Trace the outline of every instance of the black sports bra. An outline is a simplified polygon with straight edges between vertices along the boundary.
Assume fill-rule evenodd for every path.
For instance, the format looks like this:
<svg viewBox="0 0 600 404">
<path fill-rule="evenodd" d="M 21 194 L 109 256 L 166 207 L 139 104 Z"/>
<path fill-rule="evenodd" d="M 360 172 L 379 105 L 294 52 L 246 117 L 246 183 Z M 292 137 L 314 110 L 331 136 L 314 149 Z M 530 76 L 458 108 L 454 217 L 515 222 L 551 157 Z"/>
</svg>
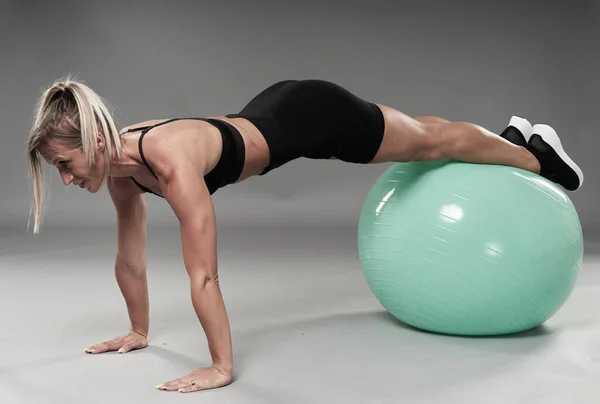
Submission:
<svg viewBox="0 0 600 404">
<path fill-rule="evenodd" d="M 142 142 L 145 135 L 151 129 L 174 121 L 188 119 L 205 121 L 213 125 L 220 131 L 223 145 L 222 149 L 222 153 L 217 164 L 209 173 L 204 176 L 205 182 L 211 195 L 219 189 L 238 180 L 243 168 L 245 160 L 245 149 L 242 136 L 237 129 L 228 123 L 221 120 L 210 118 L 202 118 L 192 117 L 190 118 L 173 118 L 157 124 L 149 126 L 130 128 L 124 133 L 140 130 L 142 130 L 138 143 L 138 148 L 142 161 L 155 178 L 157 178 L 154 171 L 148 163 L 143 153 Z M 139 183 L 134 177 L 130 177 L 137 186 L 144 191 L 162 197 Z"/>
</svg>

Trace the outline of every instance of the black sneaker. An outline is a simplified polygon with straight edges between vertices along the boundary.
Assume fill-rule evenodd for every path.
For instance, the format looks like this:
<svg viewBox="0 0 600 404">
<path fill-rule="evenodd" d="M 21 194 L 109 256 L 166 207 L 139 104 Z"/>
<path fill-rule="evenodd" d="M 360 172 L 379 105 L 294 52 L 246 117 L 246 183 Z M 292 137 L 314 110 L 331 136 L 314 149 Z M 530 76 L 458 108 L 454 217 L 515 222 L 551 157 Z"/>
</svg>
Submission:
<svg viewBox="0 0 600 404">
<path fill-rule="evenodd" d="M 583 183 L 584 177 L 582 171 L 565 152 L 558 136 L 554 129 L 548 125 L 544 124 L 535 124 L 526 147 L 539 161 L 541 169 L 540 175 L 560 185 L 567 190 L 574 191 L 580 188 Z"/>
<path fill-rule="evenodd" d="M 517 116 L 513 116 L 510 121 L 507 127 L 499 136 L 519 146 L 526 147 L 528 140 L 532 133 L 532 126 L 529 121 L 521 117 Z"/>
</svg>

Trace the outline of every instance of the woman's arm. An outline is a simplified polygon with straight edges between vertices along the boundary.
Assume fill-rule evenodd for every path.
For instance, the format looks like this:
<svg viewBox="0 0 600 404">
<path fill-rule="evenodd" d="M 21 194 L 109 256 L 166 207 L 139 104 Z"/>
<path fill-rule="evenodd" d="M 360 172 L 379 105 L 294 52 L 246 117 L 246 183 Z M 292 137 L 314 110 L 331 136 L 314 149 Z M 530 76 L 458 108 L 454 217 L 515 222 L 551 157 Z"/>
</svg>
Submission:
<svg viewBox="0 0 600 404">
<path fill-rule="evenodd" d="M 158 176 L 162 194 L 170 205 L 179 221 L 184 263 L 190 279 L 191 296 L 194 309 L 205 332 L 213 363 L 213 368 L 230 376 L 233 369 L 232 347 L 228 317 L 219 285 L 218 274 L 215 215 L 210 194 L 204 181 L 202 166 L 197 156 L 190 155 L 190 151 L 178 146 L 171 148 L 166 136 L 153 145 L 155 161 L 154 168 Z M 168 157 L 160 158 L 168 152 Z"/>
<path fill-rule="evenodd" d="M 146 206 L 143 196 L 138 188 L 133 183 L 130 178 L 109 178 L 107 186 L 112 200 L 115 206 L 117 217 L 117 252 L 115 262 L 115 276 L 119 287 L 125 300 L 130 320 L 132 330 L 147 336 L 149 328 L 149 305 L 146 269 Z"/>
<path fill-rule="evenodd" d="M 107 187 L 116 209 L 117 219 L 118 248 L 115 261 L 115 274 L 118 285 L 125 300 L 130 320 L 131 330 L 127 333 L 105 341 L 87 347 L 85 352 L 96 354 L 112 351 L 127 352 L 133 349 L 141 349 L 147 347 L 147 338 L 149 326 L 149 306 L 146 273 L 145 248 L 146 236 L 146 208 L 144 200 L 139 190 L 129 178 L 108 178 Z"/>
</svg>

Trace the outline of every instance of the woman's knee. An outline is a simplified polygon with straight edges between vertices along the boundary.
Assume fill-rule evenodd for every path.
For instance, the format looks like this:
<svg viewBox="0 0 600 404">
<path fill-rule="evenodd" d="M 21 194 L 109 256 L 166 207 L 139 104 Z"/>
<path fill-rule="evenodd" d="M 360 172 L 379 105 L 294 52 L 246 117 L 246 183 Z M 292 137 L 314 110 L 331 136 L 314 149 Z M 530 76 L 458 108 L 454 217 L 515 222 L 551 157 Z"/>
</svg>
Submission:
<svg viewBox="0 0 600 404">
<path fill-rule="evenodd" d="M 431 130 L 435 145 L 432 149 L 432 154 L 437 158 L 450 158 L 466 148 L 469 147 L 469 142 L 473 139 L 468 135 L 475 130 L 472 124 L 460 122 L 450 122 L 450 123 L 442 125 Z"/>
<path fill-rule="evenodd" d="M 379 150 L 372 162 L 376 163 L 390 161 L 404 162 L 437 159 L 442 157 L 447 143 L 444 139 L 449 136 L 445 126 L 452 125 L 449 121 L 438 119 L 430 119 L 421 121 L 389 107 L 381 106 L 385 118 L 386 126 L 386 131 Z"/>
<path fill-rule="evenodd" d="M 422 123 L 418 132 L 413 138 L 413 143 L 412 147 L 413 151 L 412 156 L 412 160 L 417 161 L 435 160 L 445 156 L 450 145 L 449 135 L 451 135 L 447 127 L 449 124 L 431 123 Z"/>
<path fill-rule="evenodd" d="M 444 158 L 451 158 L 469 147 L 473 147 L 471 143 L 474 138 L 470 135 L 476 131 L 475 126 L 471 124 L 462 122 L 449 122 L 444 124 L 430 123 L 423 123 L 421 133 L 415 138 L 418 139 L 415 148 L 415 160 L 432 160 Z"/>
</svg>

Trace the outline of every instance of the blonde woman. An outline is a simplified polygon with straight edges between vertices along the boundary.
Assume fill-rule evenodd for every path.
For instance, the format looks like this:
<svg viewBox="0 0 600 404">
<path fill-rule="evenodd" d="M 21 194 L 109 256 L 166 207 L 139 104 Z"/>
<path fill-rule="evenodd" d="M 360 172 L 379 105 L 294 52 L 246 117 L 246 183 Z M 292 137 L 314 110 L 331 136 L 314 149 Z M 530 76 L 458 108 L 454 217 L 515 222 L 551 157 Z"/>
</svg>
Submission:
<svg viewBox="0 0 600 404">
<path fill-rule="evenodd" d="M 514 116 L 499 137 L 476 124 L 450 121 L 435 117 L 410 117 L 391 107 L 366 101 L 333 83 L 321 80 L 290 80 L 276 83 L 259 94 L 238 114 L 208 118 L 178 118 L 143 122 L 119 131 L 106 103 L 84 83 L 67 78 L 50 86 L 40 97 L 28 144 L 28 158 L 33 187 L 34 232 L 39 233 L 44 206 L 43 160 L 57 169 L 65 185 L 75 185 L 95 194 L 105 182 L 116 210 L 118 231 L 115 274 L 127 306 L 131 327 L 128 333 L 89 347 L 85 352 L 98 353 L 110 351 L 126 352 L 146 347 L 149 326 L 145 252 L 146 207 L 142 194 L 149 192 L 165 198 L 179 221 L 184 261 L 190 279 L 192 304 L 206 335 L 212 359 L 212 367 L 198 369 L 157 387 L 164 390 L 187 392 L 220 387 L 231 383 L 234 367 L 228 317 L 219 286 L 215 224 L 211 195 L 220 188 L 272 170 L 300 157 L 312 159 L 336 159 L 357 164 L 366 164 L 447 158 L 476 163 L 513 166 L 538 173 L 570 190 L 577 190 L 583 182 L 582 172 L 564 152 L 554 130 L 546 125 L 531 126 L 527 120 Z"/>
</svg>

